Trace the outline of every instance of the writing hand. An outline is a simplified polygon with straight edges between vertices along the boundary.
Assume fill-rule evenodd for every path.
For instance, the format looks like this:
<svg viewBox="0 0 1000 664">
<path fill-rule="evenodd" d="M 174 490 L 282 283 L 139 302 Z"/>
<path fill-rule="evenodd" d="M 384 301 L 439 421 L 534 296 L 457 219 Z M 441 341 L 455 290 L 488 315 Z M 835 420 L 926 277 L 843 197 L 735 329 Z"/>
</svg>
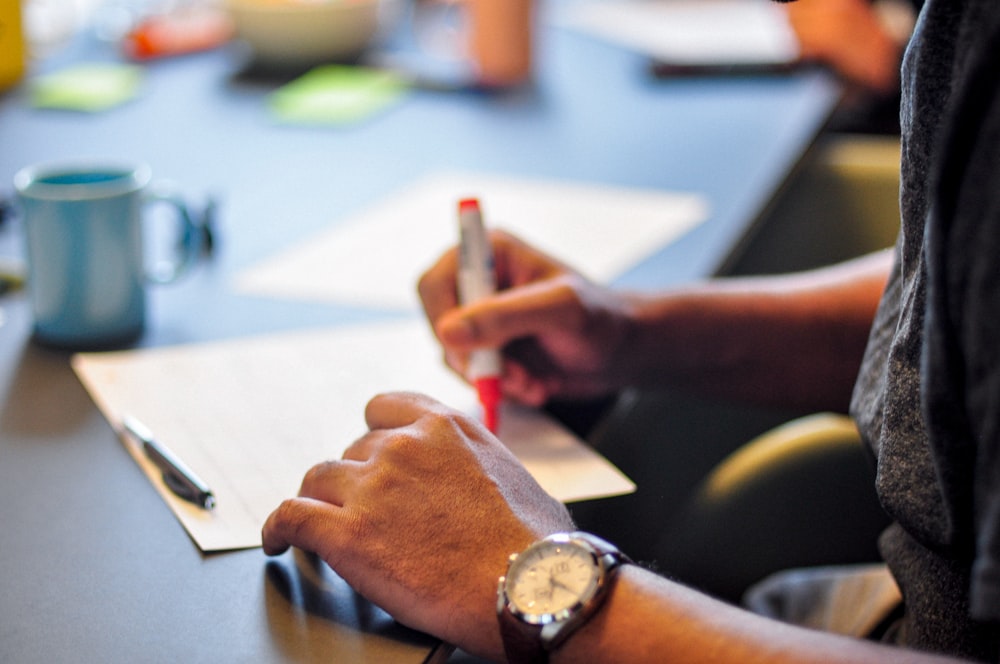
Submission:
<svg viewBox="0 0 1000 664">
<path fill-rule="evenodd" d="M 613 374 L 627 337 L 630 313 L 626 299 L 611 290 L 598 286 L 567 266 L 501 231 L 491 233 L 500 292 L 466 307 L 459 307 L 455 294 L 457 260 L 455 250 L 447 252 L 420 280 L 419 290 L 426 314 L 443 346 L 446 362 L 462 375 L 470 351 L 477 348 L 503 348 L 504 360 L 502 388 L 506 397 L 531 405 L 540 405 L 554 397 L 591 397 L 609 393 L 618 387 Z"/>
</svg>

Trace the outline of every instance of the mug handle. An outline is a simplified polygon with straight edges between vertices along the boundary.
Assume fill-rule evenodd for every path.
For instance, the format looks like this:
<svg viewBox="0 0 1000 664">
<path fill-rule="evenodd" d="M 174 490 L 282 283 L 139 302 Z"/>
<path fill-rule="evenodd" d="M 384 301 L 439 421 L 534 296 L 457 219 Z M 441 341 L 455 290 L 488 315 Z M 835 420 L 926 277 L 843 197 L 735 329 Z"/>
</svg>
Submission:
<svg viewBox="0 0 1000 664">
<path fill-rule="evenodd" d="M 187 204 L 172 188 L 162 184 L 158 184 L 148 190 L 143 201 L 144 207 L 157 203 L 164 203 L 174 208 L 181 226 L 176 258 L 172 261 L 164 261 L 154 269 L 147 268 L 145 272 L 146 279 L 153 284 L 162 285 L 173 283 L 187 272 L 195 262 L 202 249 L 203 234 L 195 222 Z"/>
</svg>

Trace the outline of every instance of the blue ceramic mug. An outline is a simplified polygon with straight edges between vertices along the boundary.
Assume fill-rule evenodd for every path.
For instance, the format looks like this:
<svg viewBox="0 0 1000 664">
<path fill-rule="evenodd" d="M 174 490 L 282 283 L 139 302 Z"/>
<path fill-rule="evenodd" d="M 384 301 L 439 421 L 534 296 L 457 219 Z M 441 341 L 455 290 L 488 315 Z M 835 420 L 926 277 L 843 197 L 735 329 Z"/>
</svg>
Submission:
<svg viewBox="0 0 1000 664">
<path fill-rule="evenodd" d="M 34 318 L 34 338 L 43 345 L 76 350 L 111 348 L 125 345 L 137 339 L 144 331 L 146 315 L 145 287 L 148 283 L 169 284 L 182 275 L 197 257 L 200 236 L 185 203 L 172 191 L 151 187 L 151 171 L 146 165 L 123 165 L 67 164 L 26 167 L 15 175 L 14 183 L 23 221 L 27 248 L 28 285 Z M 164 270 L 160 265 L 155 273 L 146 266 L 143 238 L 143 214 L 152 201 L 169 205 L 177 211 L 180 239 L 176 253 Z"/>
</svg>

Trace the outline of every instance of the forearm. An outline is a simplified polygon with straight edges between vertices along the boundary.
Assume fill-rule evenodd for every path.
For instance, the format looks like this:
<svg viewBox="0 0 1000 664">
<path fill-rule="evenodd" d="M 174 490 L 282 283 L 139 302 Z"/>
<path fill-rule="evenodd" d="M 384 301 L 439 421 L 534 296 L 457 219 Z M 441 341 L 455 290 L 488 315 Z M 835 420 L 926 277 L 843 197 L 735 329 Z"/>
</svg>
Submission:
<svg viewBox="0 0 1000 664">
<path fill-rule="evenodd" d="M 597 614 L 553 654 L 551 661 L 555 664 L 566 662 L 666 662 L 673 664 L 720 662 L 791 664 L 798 662 L 840 664 L 869 662 L 883 664 L 897 662 L 939 664 L 953 660 L 924 655 L 913 651 L 791 626 L 758 616 L 693 591 L 635 566 L 626 566 L 620 570 L 607 602 Z"/>
<path fill-rule="evenodd" d="M 874 316 L 891 264 L 891 253 L 887 251 L 830 268 L 791 275 L 715 280 L 697 286 L 653 296 L 630 295 L 632 324 L 618 364 L 621 383 L 643 387 L 676 386 L 715 396 L 776 405 L 842 411 L 846 410 Z"/>
</svg>

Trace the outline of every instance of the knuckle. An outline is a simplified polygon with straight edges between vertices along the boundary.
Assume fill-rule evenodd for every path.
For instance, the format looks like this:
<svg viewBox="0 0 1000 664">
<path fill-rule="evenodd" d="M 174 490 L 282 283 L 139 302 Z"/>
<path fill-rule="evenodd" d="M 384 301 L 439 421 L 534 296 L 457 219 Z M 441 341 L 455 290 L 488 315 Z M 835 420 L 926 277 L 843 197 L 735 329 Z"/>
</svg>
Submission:
<svg viewBox="0 0 1000 664">
<path fill-rule="evenodd" d="M 328 474 L 336 462 L 330 461 L 323 461 L 311 467 L 305 474 L 302 483 L 302 488 L 304 489 L 322 481 Z"/>
<path fill-rule="evenodd" d="M 387 435 L 385 441 L 385 450 L 390 453 L 411 456 L 421 452 L 458 432 L 463 431 L 462 422 L 464 415 L 441 404 L 433 404 L 428 406 L 413 425 L 397 429 Z"/>
<path fill-rule="evenodd" d="M 407 457 L 411 456 L 419 450 L 423 445 L 422 436 L 412 427 L 408 427 L 404 429 L 398 429 L 386 435 L 384 446 L 385 453 L 395 456 L 402 456 Z"/>
<path fill-rule="evenodd" d="M 447 436 L 462 432 L 464 429 L 462 425 L 465 416 L 459 412 L 443 406 L 429 410 L 424 416 L 426 430 L 428 435 L 432 439 L 428 442 L 434 442 L 442 439 Z"/>
</svg>

